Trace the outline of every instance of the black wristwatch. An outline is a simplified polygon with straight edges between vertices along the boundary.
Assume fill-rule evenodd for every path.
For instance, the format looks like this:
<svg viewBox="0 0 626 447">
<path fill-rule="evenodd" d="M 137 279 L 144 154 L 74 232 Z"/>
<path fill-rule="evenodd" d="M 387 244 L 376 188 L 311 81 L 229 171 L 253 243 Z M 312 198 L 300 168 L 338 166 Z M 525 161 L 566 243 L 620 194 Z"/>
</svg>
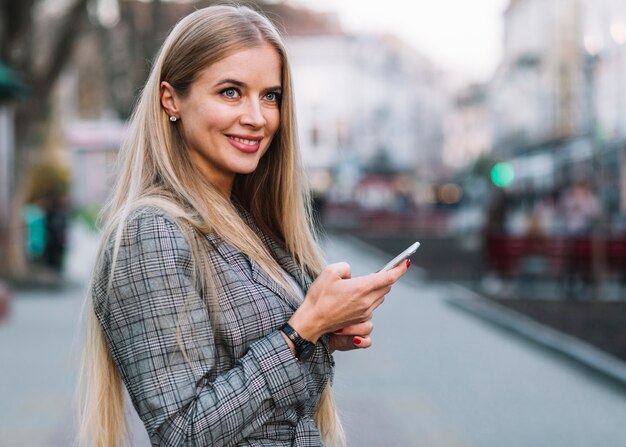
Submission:
<svg viewBox="0 0 626 447">
<path fill-rule="evenodd" d="M 299 360 L 304 361 L 308 360 L 313 354 L 315 349 L 315 344 L 301 337 L 296 330 L 287 323 L 285 323 L 280 330 L 291 340 L 295 347 L 295 355 Z"/>
</svg>

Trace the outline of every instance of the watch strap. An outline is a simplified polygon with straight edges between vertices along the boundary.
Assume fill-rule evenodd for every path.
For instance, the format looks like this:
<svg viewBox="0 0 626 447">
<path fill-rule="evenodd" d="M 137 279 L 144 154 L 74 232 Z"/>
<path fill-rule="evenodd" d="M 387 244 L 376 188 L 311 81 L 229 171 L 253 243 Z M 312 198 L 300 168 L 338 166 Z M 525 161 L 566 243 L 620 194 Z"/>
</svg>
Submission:
<svg viewBox="0 0 626 447">
<path fill-rule="evenodd" d="M 303 338 L 292 326 L 287 323 L 285 323 L 280 329 L 294 345 L 296 358 L 301 359 L 302 353 L 306 351 L 310 352 L 315 345 L 311 342 Z"/>
</svg>

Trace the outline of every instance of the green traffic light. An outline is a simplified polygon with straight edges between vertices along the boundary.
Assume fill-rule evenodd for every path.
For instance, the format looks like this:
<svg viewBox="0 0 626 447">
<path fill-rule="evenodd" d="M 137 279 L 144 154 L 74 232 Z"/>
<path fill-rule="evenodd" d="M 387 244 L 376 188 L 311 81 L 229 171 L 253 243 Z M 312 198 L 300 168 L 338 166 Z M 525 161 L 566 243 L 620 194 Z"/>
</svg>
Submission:
<svg viewBox="0 0 626 447">
<path fill-rule="evenodd" d="M 510 164 L 505 162 L 501 162 L 494 165 L 491 171 L 491 179 L 494 184 L 499 187 L 506 187 L 510 185 L 513 181 L 515 176 L 513 168 Z"/>
</svg>

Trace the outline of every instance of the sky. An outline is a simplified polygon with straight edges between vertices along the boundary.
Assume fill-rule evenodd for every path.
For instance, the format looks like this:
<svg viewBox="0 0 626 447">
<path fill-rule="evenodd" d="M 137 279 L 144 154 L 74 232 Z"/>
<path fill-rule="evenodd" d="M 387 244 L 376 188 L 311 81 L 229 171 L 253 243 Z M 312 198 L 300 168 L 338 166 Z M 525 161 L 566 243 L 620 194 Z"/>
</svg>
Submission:
<svg viewBox="0 0 626 447">
<path fill-rule="evenodd" d="M 502 14 L 508 4 L 508 0 L 291 0 L 308 8 L 326 11 L 336 11 L 344 28 L 349 31 L 358 31 L 369 30 L 379 32 L 390 32 L 400 37 L 427 57 L 437 66 L 455 75 L 461 76 L 470 81 L 486 81 L 494 71 L 500 59 L 502 48 Z"/>
</svg>

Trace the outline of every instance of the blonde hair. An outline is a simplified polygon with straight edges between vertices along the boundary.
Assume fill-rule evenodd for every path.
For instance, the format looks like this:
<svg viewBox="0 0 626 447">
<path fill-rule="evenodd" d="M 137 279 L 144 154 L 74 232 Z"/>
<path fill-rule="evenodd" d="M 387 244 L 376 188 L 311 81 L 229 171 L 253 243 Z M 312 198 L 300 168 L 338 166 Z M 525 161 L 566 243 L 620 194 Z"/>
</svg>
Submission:
<svg viewBox="0 0 626 447">
<path fill-rule="evenodd" d="M 113 236 L 115 243 L 113 257 L 115 261 L 125 221 L 134 210 L 147 206 L 158 207 L 174 219 L 190 246 L 195 265 L 198 287 L 207 290 L 211 288 L 210 265 L 202 233 L 213 232 L 257 261 L 279 284 L 285 282 L 278 265 L 258 236 L 242 219 L 229 198 L 225 197 L 196 170 L 189 159 L 184 141 L 176 125 L 172 125 L 160 102 L 160 83 L 167 80 L 183 98 L 202 69 L 238 51 L 267 44 L 274 46 L 281 59 L 282 93 L 279 127 L 268 150 L 253 173 L 236 176 L 232 191 L 233 199 L 248 211 L 262 231 L 283 244 L 302 268 L 315 276 L 322 270 L 323 262 L 312 230 L 308 188 L 301 182 L 304 177 L 297 142 L 293 95 L 287 55 L 281 36 L 268 19 L 247 7 L 214 6 L 194 11 L 175 26 L 162 46 L 130 121 L 128 133 L 120 151 L 120 174 L 112 196 L 103 213 L 106 217 L 98 259 L 102 259 L 106 241 Z M 96 446 L 122 445 L 127 439 L 122 382 L 93 309 L 88 307 L 87 326 L 80 382 L 80 424 L 79 443 Z M 315 413 L 315 419 L 325 444 L 345 446 L 345 437 L 334 406 L 330 385 L 326 385 Z"/>
</svg>

